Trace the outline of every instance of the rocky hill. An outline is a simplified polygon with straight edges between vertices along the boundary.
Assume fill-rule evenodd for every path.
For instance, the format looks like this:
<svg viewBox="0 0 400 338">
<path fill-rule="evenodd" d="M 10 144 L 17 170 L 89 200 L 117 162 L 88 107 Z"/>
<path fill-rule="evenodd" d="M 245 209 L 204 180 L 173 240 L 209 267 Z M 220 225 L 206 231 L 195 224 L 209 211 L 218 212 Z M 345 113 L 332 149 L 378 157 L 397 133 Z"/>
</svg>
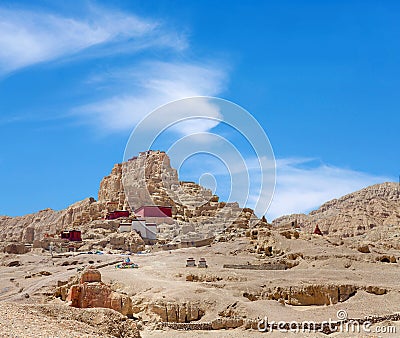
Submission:
<svg viewBox="0 0 400 338">
<path fill-rule="evenodd" d="M 229 227 L 245 229 L 251 224 L 260 222 L 251 209 L 241 209 L 237 203 L 228 203 L 220 202 L 218 196 L 212 195 L 210 191 L 192 182 L 185 182 L 179 181 L 177 171 L 171 167 L 169 158 L 163 151 L 148 151 L 142 153 L 126 162 L 115 165 L 110 174 L 101 181 L 97 201 L 91 197 L 78 202 L 63 210 L 58 211 L 50 209 L 46 209 L 33 214 L 17 217 L 0 216 L 0 235 L 4 243 L 9 242 L 33 243 L 47 236 L 52 236 L 66 229 L 75 228 L 83 231 L 83 238 L 100 241 L 112 239 L 118 225 L 118 221 L 104 221 L 107 211 L 118 209 L 131 210 L 143 205 L 154 205 L 173 206 L 173 220 L 160 226 L 160 238 L 169 241 L 175 239 L 186 239 L 191 240 L 212 237 Z M 130 244 L 126 244 L 124 248 L 129 249 Z M 115 243 L 122 241 L 115 239 Z"/>
<path fill-rule="evenodd" d="M 111 173 L 102 180 L 97 200 L 89 198 L 60 211 L 48 210 L 16 218 L 2 217 L 0 232 L 7 240 L 33 244 L 44 236 L 72 227 L 82 230 L 84 242 L 81 252 L 105 247 L 104 253 L 97 255 L 82 252 L 57 254 L 35 249 L 23 255 L 0 253 L 0 300 L 4 311 L 0 311 L 0 332 L 10 336 L 36 337 L 42 335 L 66 337 L 96 337 L 101 336 L 138 337 L 141 329 L 144 336 L 200 336 L 213 334 L 219 337 L 229 331 L 232 337 L 255 336 L 258 320 L 268 314 L 272 320 L 289 322 L 314 320 L 321 323 L 343 311 L 351 318 L 373 318 L 373 323 L 392 325 L 399 331 L 398 305 L 400 301 L 398 278 L 400 266 L 400 226 L 399 193 L 395 183 L 379 184 L 328 202 L 308 215 L 302 214 L 280 217 L 271 225 L 257 219 L 250 209 L 240 209 L 235 203 L 229 204 L 222 202 L 209 191 L 192 182 L 180 182 L 165 152 L 145 152 L 124 163 L 115 165 Z M 115 264 L 121 262 L 120 250 L 135 252 L 143 249 L 143 241 L 135 232 L 117 233 L 119 220 L 104 220 L 105 213 L 111 209 L 136 208 L 135 203 L 150 203 L 173 206 L 173 221 L 160 225 L 160 239 L 173 240 L 214 235 L 216 240 L 210 246 L 182 247 L 178 250 L 154 250 L 131 256 L 140 269 L 116 269 Z M 324 235 L 312 234 L 316 223 Z M 326 333 L 311 334 L 307 337 L 325 337 Z M 196 262 L 196 266 L 186 265 L 189 257 Z M 64 300 L 80 309 L 69 308 Z M 206 259 L 207 268 L 199 266 Z M 20 243 L 11 243 L 16 249 Z"/>
<path fill-rule="evenodd" d="M 376 184 L 325 203 L 319 208 L 307 214 L 296 214 L 280 217 L 273 221 L 273 225 L 286 225 L 296 221 L 304 231 L 311 232 L 317 224 L 324 234 L 336 235 L 344 238 L 358 236 L 374 232 L 373 229 L 378 229 L 382 230 L 386 228 L 397 227 L 400 225 L 400 190 L 397 183 L 389 182 L 380 184 Z"/>
<path fill-rule="evenodd" d="M 167 153 L 160 151 L 146 151 L 124 163 L 115 165 L 110 175 L 105 177 L 100 184 L 98 199 L 99 203 L 114 203 L 121 209 L 135 209 L 143 205 L 152 205 L 171 206 L 174 220 L 173 224 L 167 223 L 159 227 L 160 239 L 171 240 L 175 239 L 184 240 L 193 240 L 212 237 L 228 228 L 245 229 L 258 223 L 259 220 L 249 208 L 241 209 L 237 203 L 227 203 L 219 201 L 219 196 L 212 195 L 211 191 L 193 182 L 179 181 L 176 169 L 172 168 Z"/>
<path fill-rule="evenodd" d="M 105 216 L 109 210 L 122 209 L 132 210 L 143 205 L 159 205 L 172 207 L 173 218 L 158 227 L 159 232 L 158 237 L 161 242 L 168 243 L 199 240 L 213 237 L 226 239 L 230 236 L 243 236 L 247 230 L 261 223 L 250 208 L 241 209 L 237 203 L 227 203 L 219 201 L 219 197 L 194 182 L 179 181 L 177 171 L 171 167 L 170 160 L 167 154 L 161 151 L 148 151 L 141 153 L 126 162 L 114 165 L 110 175 L 104 177 L 100 184 L 97 201 L 91 197 L 78 202 L 63 210 L 58 211 L 46 209 L 33 214 L 17 217 L 0 216 L 0 234 L 3 240 L 3 247 L 8 242 L 33 243 L 42 239 L 47 235 L 51 236 L 59 233 L 63 230 L 73 228 L 82 230 L 84 240 L 92 241 L 88 248 L 109 246 L 110 249 L 139 250 L 145 244 L 138 238 L 116 233 L 119 221 L 106 221 Z M 303 233 L 311 233 L 317 224 L 325 235 L 334 236 L 340 239 L 361 236 L 372 241 L 376 239 L 383 241 L 392 236 L 392 226 L 398 226 L 400 221 L 400 210 L 399 191 L 396 183 L 384 183 L 369 187 L 323 204 L 320 208 L 307 214 L 297 214 L 280 217 L 272 223 L 276 226 L 286 226 L 294 222 L 300 223 Z"/>
</svg>

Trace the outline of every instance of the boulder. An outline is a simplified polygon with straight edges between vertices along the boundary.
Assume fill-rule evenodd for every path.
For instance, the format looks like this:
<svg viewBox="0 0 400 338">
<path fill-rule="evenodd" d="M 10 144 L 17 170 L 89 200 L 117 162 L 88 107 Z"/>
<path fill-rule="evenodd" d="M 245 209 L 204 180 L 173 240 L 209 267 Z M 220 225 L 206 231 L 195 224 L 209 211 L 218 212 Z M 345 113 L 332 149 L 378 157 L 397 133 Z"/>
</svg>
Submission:
<svg viewBox="0 0 400 338">
<path fill-rule="evenodd" d="M 80 284 L 82 284 L 86 282 L 90 283 L 93 282 L 101 282 L 101 275 L 100 271 L 91 266 L 89 266 L 89 267 L 85 269 L 81 275 L 80 280 Z"/>
<path fill-rule="evenodd" d="M 364 253 L 370 253 L 370 250 L 368 244 L 364 244 L 360 245 L 357 249 L 359 252 Z"/>
<path fill-rule="evenodd" d="M 132 300 L 126 295 L 115 292 L 111 289 L 111 286 L 104 284 L 101 280 L 101 273 L 96 269 L 92 267 L 89 267 L 84 270 L 79 279 L 78 283 L 71 286 L 68 292 L 67 301 L 71 302 L 71 307 L 84 308 L 109 308 L 127 316 L 132 316 Z M 65 286 L 61 286 L 59 292 L 61 298 L 65 292 Z"/>
<path fill-rule="evenodd" d="M 383 295 L 387 293 L 387 289 L 381 287 L 375 286 L 369 286 L 365 288 L 365 289 L 366 292 L 371 293 L 377 295 Z"/>
</svg>

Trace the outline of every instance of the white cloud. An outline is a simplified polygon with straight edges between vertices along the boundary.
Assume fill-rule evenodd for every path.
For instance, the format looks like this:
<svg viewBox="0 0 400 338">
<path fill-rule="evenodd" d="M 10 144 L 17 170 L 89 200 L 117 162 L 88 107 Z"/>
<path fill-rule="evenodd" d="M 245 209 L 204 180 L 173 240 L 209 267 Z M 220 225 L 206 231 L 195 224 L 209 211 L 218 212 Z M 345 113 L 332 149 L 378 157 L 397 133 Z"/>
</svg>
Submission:
<svg viewBox="0 0 400 338">
<path fill-rule="evenodd" d="M 308 159 L 281 159 L 277 161 L 277 176 L 275 194 L 269 210 L 267 214 L 269 221 L 283 215 L 295 213 L 306 213 L 318 207 L 325 202 L 342 196 L 374 184 L 390 181 L 390 178 L 373 175 L 349 169 L 340 168 L 319 163 L 320 164 L 312 166 L 312 160 Z"/>
<path fill-rule="evenodd" d="M 102 129 L 110 132 L 131 129 L 148 114 L 158 107 L 166 103 L 186 97 L 197 96 L 216 96 L 223 90 L 226 79 L 226 73 L 223 68 L 215 64 L 205 63 L 201 64 L 177 62 L 147 62 L 137 66 L 133 69 L 115 72 L 106 76 L 96 76 L 95 81 L 101 83 L 112 79 L 123 92 L 106 99 L 82 106 L 75 109 L 73 113 L 87 122 L 94 124 Z M 184 135 L 192 133 L 206 131 L 214 127 L 219 122 L 211 120 L 220 117 L 218 108 L 205 101 L 196 108 L 200 110 L 198 116 L 208 116 L 212 119 L 201 119 L 183 121 L 172 128 Z M 183 111 L 165 112 L 179 117 Z M 175 107 L 184 108 L 182 104 Z M 158 122 L 163 126 L 163 120 Z M 168 120 L 172 119 L 169 114 Z"/>
<path fill-rule="evenodd" d="M 92 99 L 86 99 L 88 103 L 72 109 L 72 115 L 81 122 L 96 126 L 104 132 L 112 132 L 131 129 L 143 118 L 154 109 L 171 101 L 192 96 L 216 96 L 222 92 L 226 78 L 226 68 L 212 62 L 203 62 L 183 61 L 188 44 L 185 35 L 180 31 L 169 28 L 167 23 L 156 20 L 139 17 L 131 13 L 90 5 L 77 16 L 68 16 L 64 14 L 46 12 L 42 10 L 0 8 L 0 76 L 33 65 L 57 60 L 68 61 L 75 58 L 92 58 L 102 56 L 113 56 L 125 53 L 132 57 L 124 67 L 110 72 L 108 68 L 100 73 L 93 76 L 85 83 Z M 209 130 L 219 123 L 209 119 L 200 120 L 188 120 L 181 123 L 174 129 L 183 134 Z M 147 54 L 136 54 L 140 50 L 152 51 L 153 58 L 161 48 L 165 49 L 170 61 L 162 61 L 145 59 Z M 219 117 L 218 111 L 211 105 L 204 105 L 211 117 Z"/>
<path fill-rule="evenodd" d="M 112 45 L 112 48 L 104 48 L 102 52 L 107 53 L 129 49 L 130 52 L 145 48 L 164 46 L 180 50 L 186 47 L 186 40 L 174 32 L 169 31 L 156 22 L 139 18 L 133 15 L 111 10 L 107 10 L 92 6 L 85 18 L 73 18 L 39 11 L 0 9 L 0 74 L 4 74 L 33 64 L 58 59 L 65 56 L 70 56 L 92 47 L 104 47 Z"/>
</svg>

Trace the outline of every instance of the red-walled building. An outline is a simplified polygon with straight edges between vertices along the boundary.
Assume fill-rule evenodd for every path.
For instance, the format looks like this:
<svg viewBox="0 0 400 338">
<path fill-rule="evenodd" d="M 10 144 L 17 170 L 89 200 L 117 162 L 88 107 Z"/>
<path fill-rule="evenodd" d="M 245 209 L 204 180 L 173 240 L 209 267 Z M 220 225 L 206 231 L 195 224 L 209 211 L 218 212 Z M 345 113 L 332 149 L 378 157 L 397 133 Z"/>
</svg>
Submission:
<svg viewBox="0 0 400 338">
<path fill-rule="evenodd" d="M 116 211 L 112 211 L 107 214 L 106 219 L 109 220 L 117 219 L 123 217 L 128 217 L 130 216 L 130 212 L 127 210 L 114 210 Z"/>
<path fill-rule="evenodd" d="M 62 239 L 66 239 L 70 241 L 82 241 L 81 235 L 81 231 L 79 230 L 67 230 L 69 231 L 65 231 L 61 232 L 61 237 Z"/>
<path fill-rule="evenodd" d="M 172 207 L 164 206 L 142 206 L 134 211 L 134 212 L 136 216 L 141 218 L 152 217 L 172 217 Z"/>
</svg>

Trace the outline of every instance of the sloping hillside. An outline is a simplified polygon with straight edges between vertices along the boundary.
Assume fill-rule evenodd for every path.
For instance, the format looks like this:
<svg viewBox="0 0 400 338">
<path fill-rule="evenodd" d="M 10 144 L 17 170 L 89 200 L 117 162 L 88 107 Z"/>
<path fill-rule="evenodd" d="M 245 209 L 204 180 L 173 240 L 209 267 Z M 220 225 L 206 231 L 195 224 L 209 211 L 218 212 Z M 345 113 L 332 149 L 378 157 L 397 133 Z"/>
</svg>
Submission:
<svg viewBox="0 0 400 338">
<path fill-rule="evenodd" d="M 307 215 L 303 214 L 294 214 L 281 217 L 273 221 L 273 225 L 286 225 L 296 220 L 304 231 L 312 231 L 317 224 L 324 234 L 334 235 L 335 234 L 344 237 L 360 236 L 373 229 L 380 227 L 388 228 L 400 225 L 400 192 L 398 184 L 392 182 L 380 183 L 349 194 L 337 199 L 332 200 L 323 204 L 320 208 L 311 212 Z"/>
</svg>

